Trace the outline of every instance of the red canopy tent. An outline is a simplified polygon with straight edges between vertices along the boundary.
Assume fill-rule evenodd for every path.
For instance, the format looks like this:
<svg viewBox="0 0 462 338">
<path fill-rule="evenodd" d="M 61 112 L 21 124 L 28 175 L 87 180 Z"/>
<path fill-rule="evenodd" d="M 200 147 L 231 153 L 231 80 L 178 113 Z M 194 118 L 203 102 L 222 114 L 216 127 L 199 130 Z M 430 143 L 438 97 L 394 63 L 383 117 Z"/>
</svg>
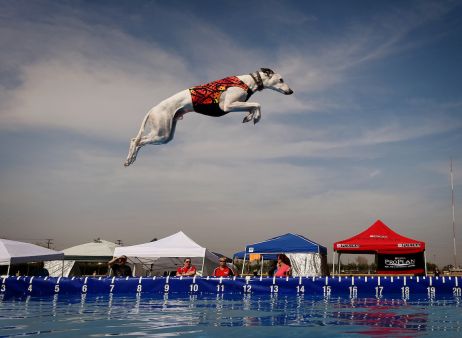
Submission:
<svg viewBox="0 0 462 338">
<path fill-rule="evenodd" d="M 378 220 L 364 231 L 350 238 L 334 243 L 334 259 L 333 261 L 335 273 L 335 253 L 338 252 L 338 264 L 340 261 L 340 255 L 343 253 L 358 254 L 356 253 L 375 254 L 378 262 L 377 267 L 377 273 L 388 274 L 421 274 L 426 273 L 425 246 L 425 242 L 420 241 L 405 237 L 393 231 L 381 221 Z"/>
</svg>

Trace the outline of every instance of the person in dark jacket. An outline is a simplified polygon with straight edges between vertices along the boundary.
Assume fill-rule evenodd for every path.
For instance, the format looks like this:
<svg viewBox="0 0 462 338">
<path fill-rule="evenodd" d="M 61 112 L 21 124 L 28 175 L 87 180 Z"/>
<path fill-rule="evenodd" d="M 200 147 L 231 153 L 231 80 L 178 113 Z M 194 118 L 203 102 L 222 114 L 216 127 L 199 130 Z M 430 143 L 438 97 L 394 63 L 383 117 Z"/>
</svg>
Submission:
<svg viewBox="0 0 462 338">
<path fill-rule="evenodd" d="M 116 277 L 127 277 L 132 276 L 132 272 L 131 268 L 127 265 L 126 266 L 127 258 L 127 257 L 123 255 L 124 256 L 117 257 L 108 262 L 108 266 L 112 269 L 113 275 Z"/>
</svg>

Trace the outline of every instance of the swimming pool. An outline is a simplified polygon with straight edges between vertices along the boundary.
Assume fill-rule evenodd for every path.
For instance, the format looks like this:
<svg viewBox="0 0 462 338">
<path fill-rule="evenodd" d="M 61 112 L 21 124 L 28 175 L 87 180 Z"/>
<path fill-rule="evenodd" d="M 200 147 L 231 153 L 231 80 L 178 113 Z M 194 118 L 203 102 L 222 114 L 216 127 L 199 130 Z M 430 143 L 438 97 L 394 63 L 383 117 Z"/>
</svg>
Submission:
<svg viewBox="0 0 462 338">
<path fill-rule="evenodd" d="M 355 337 L 359 335 L 366 337 L 412 337 L 416 336 L 445 337 L 457 337 L 462 335 L 462 306 L 458 298 L 432 300 L 426 299 L 387 299 L 365 298 L 350 299 L 342 297 L 316 297 L 305 295 L 285 295 L 281 294 L 265 295 L 242 294 L 194 295 L 173 296 L 168 294 L 147 296 L 140 294 L 129 296 L 109 295 L 99 296 L 84 294 L 77 296 L 56 295 L 45 297 L 35 297 L 27 296 L 23 298 L 0 296 L 0 337 L 12 337 L 33 335 L 63 337 L 145 336 L 151 337 L 284 337 Z"/>
<path fill-rule="evenodd" d="M 0 279 L 0 337 L 10 337 L 34 335 L 62 337 L 142 336 L 155 337 L 275 337 L 353 337 L 359 335 L 367 337 L 407 337 L 422 336 L 455 337 L 462 336 L 461 279 L 452 277 L 325 277 L 281 278 L 165 278 L 161 277 L 125 278 L 72 278 L 10 277 Z"/>
</svg>

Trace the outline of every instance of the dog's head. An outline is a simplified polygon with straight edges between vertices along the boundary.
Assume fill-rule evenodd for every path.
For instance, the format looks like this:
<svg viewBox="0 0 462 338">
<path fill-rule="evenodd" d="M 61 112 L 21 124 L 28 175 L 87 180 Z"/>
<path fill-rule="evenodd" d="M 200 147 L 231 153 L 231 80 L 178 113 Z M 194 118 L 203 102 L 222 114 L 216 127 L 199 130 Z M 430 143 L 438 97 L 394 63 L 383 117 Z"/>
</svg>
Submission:
<svg viewBox="0 0 462 338">
<path fill-rule="evenodd" d="M 266 88 L 271 89 L 284 94 L 286 95 L 290 95 L 294 92 L 293 91 L 284 81 L 281 75 L 268 68 L 261 68 L 259 72 L 263 83 L 264 88 Z"/>
</svg>

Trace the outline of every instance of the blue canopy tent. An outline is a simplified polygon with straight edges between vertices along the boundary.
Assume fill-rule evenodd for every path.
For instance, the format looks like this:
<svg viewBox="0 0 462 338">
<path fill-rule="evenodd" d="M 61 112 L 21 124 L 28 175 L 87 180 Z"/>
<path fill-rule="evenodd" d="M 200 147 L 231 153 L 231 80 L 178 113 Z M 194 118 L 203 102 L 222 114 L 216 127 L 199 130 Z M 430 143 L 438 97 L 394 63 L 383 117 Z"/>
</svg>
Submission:
<svg viewBox="0 0 462 338">
<path fill-rule="evenodd" d="M 283 253 L 291 253 L 314 252 L 323 254 L 327 254 L 327 248 L 310 240 L 303 236 L 297 234 L 287 233 L 287 234 L 279 236 L 260 242 L 248 245 L 246 247 L 245 254 L 254 253 L 276 253 L 274 254 Z"/>
<path fill-rule="evenodd" d="M 310 240 L 302 235 L 288 233 L 283 235 L 272 238 L 265 241 L 247 245 L 245 251 L 237 253 L 233 256 L 242 256 L 243 252 L 244 265 L 247 257 L 251 254 L 261 254 L 262 258 L 271 255 L 273 260 L 276 254 L 284 254 L 291 260 L 293 275 L 319 275 L 327 273 L 327 248 L 317 243 Z"/>
</svg>

